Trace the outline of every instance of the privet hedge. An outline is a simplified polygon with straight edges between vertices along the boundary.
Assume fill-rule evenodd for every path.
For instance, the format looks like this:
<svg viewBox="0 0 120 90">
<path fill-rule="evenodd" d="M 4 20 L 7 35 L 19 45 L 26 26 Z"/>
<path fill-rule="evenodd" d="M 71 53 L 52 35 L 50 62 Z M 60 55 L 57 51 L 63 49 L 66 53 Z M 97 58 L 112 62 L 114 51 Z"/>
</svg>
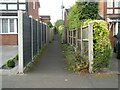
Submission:
<svg viewBox="0 0 120 90">
<path fill-rule="evenodd" d="M 93 63 L 92 67 L 93 65 L 93 70 L 94 72 L 100 70 L 102 68 L 107 68 L 109 66 L 109 62 L 112 55 L 112 51 L 111 44 L 109 38 L 109 30 L 108 30 L 106 22 L 102 20 L 95 20 L 91 21 L 93 24 L 93 49 L 94 53 L 93 56 L 94 54 Z M 85 22 L 85 25 L 89 23 L 87 22 L 91 20 L 89 20 Z"/>
</svg>

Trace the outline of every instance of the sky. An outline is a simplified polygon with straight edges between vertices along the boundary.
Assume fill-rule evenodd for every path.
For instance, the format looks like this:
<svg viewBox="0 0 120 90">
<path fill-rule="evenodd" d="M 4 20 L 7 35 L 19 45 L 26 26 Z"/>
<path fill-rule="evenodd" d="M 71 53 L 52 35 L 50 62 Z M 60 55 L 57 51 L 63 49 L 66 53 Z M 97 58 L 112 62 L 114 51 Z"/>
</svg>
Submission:
<svg viewBox="0 0 120 90">
<path fill-rule="evenodd" d="M 40 5 L 39 14 L 42 15 L 50 15 L 51 17 L 51 22 L 54 24 L 55 21 L 59 19 L 62 19 L 62 12 L 61 8 L 62 0 L 38 0 L 40 1 Z M 70 6 L 74 5 L 74 4 L 76 0 L 63 0 L 63 5 L 64 3 L 65 8 L 69 8 Z"/>
</svg>

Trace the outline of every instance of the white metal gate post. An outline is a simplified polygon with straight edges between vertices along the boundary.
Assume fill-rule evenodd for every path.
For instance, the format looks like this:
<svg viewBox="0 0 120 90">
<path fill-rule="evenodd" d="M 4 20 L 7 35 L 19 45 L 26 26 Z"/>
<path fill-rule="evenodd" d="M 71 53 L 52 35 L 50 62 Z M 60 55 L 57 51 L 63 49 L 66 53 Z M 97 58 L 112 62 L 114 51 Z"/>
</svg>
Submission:
<svg viewBox="0 0 120 90">
<path fill-rule="evenodd" d="M 19 57 L 18 66 L 18 70 L 19 74 L 23 74 L 23 12 L 22 11 L 18 11 L 18 49 Z"/>
<path fill-rule="evenodd" d="M 88 29 L 89 33 L 88 35 L 90 36 L 88 36 L 89 42 L 88 41 L 89 51 L 89 73 L 93 73 L 93 69 L 92 71 L 93 67 L 92 69 L 93 59 L 93 25 L 94 24 L 90 23 L 88 25 L 89 31 Z"/>
</svg>

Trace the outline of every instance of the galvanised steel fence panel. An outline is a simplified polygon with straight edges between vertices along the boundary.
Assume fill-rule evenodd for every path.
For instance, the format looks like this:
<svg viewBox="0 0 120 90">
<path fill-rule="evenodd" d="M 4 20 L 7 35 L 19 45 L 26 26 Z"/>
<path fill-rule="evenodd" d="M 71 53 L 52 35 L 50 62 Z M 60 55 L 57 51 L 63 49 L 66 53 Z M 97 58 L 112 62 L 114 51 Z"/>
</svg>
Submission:
<svg viewBox="0 0 120 90">
<path fill-rule="evenodd" d="M 47 38 L 50 38 L 50 36 L 53 36 L 53 33 L 49 33 L 50 32 L 50 28 L 44 23 L 38 21 L 31 18 L 28 17 L 30 16 L 23 15 L 23 12 L 22 11 L 18 11 L 18 45 L 19 55 L 19 59 L 18 63 L 19 73 L 23 73 L 24 68 L 32 61 L 33 61 L 34 57 L 40 52 L 38 51 L 48 43 L 46 42 L 49 42 Z M 52 35 L 47 35 L 47 34 L 51 34 Z M 51 31 L 53 32 L 53 30 Z"/>
<path fill-rule="evenodd" d="M 33 19 L 33 55 L 34 57 L 37 53 L 37 21 Z"/>
<path fill-rule="evenodd" d="M 44 47 L 46 40 L 45 41 L 46 37 L 45 39 L 46 36 L 45 29 L 45 25 L 46 24 L 42 23 L 42 44 Z"/>
<path fill-rule="evenodd" d="M 31 30 L 30 23 L 31 25 L 30 20 L 30 18 L 28 16 L 24 15 L 23 16 L 23 60 L 24 66 L 23 64 L 24 68 L 32 59 L 32 57 L 31 52 L 32 54 L 31 49 Z"/>
<path fill-rule="evenodd" d="M 41 38 L 41 32 L 42 34 L 41 25 L 43 24 L 39 23 L 38 24 L 38 29 L 39 37 L 38 35 L 39 41 L 38 39 L 39 45 L 39 49 L 41 49 L 42 48 L 41 43 L 42 43 Z"/>
</svg>

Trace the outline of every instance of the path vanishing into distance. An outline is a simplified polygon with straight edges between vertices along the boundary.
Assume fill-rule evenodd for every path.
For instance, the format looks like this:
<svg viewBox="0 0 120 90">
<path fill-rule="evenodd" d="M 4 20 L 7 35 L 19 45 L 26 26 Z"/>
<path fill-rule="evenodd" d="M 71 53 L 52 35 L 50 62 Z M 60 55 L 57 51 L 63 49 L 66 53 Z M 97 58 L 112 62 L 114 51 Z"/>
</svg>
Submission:
<svg viewBox="0 0 120 90">
<path fill-rule="evenodd" d="M 61 45 L 59 40 L 58 35 L 55 35 L 55 38 L 53 42 L 47 45 L 46 49 L 44 51 L 38 60 L 36 64 L 31 71 L 27 72 L 23 75 L 14 75 L 8 76 L 6 75 L 2 76 L 2 87 L 5 88 L 117 88 L 118 86 L 118 75 L 114 74 L 84 74 L 86 73 L 77 74 L 71 73 L 66 70 L 65 67 L 64 61 L 65 59 L 62 53 L 62 49 L 60 45 Z"/>
</svg>

